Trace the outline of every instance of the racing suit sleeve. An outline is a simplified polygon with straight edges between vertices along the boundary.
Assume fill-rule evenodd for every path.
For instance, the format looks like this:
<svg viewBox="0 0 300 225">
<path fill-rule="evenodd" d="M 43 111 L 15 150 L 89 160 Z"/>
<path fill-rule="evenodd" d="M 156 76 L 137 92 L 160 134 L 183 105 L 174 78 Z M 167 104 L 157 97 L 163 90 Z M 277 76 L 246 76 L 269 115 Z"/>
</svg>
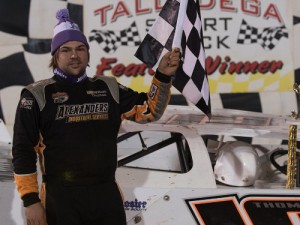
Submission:
<svg viewBox="0 0 300 225">
<path fill-rule="evenodd" d="M 140 123 L 145 123 L 158 120 L 163 114 L 169 102 L 171 94 L 170 87 L 171 89 L 171 77 L 161 73 L 157 70 L 155 75 L 152 80 L 150 90 L 146 93 L 143 92 L 139 93 L 121 85 L 119 86 L 120 96 L 120 104 L 122 116 L 122 120 L 126 119 L 134 121 Z"/>
<path fill-rule="evenodd" d="M 17 107 L 15 121 L 14 126 L 12 151 L 13 157 L 14 176 L 17 188 L 18 191 L 23 201 L 25 207 L 40 201 L 38 194 L 39 193 L 36 164 L 37 162 L 37 155 L 36 151 L 38 147 L 39 141 L 39 108 L 37 103 L 34 97 L 29 91 L 26 90 L 22 92 L 20 100 Z"/>
</svg>

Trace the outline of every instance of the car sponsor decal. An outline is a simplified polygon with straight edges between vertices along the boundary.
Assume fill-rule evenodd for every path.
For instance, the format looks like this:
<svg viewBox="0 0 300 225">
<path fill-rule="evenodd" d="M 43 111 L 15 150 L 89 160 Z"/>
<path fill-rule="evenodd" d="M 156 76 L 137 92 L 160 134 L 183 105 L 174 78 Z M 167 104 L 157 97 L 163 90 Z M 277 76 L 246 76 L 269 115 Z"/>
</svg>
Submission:
<svg viewBox="0 0 300 225">
<path fill-rule="evenodd" d="M 280 225 L 300 225 L 300 195 L 287 196 L 285 195 L 249 195 L 241 197 L 234 195 L 229 195 L 225 196 L 217 196 L 205 198 L 189 199 L 186 202 L 198 225 L 265 225 L 269 224 Z"/>
</svg>

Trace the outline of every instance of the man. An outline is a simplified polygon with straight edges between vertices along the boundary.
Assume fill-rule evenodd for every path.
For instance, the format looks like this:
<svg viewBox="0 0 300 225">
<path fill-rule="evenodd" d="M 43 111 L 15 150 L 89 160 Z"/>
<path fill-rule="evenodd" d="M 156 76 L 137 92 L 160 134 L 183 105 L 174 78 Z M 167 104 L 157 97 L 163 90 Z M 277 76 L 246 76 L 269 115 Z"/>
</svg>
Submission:
<svg viewBox="0 0 300 225">
<path fill-rule="evenodd" d="M 123 119 L 127 119 L 142 123 L 158 120 L 163 113 L 169 101 L 171 84 L 171 77 L 177 69 L 180 61 L 180 53 L 177 48 L 163 57 L 154 77 L 148 93 L 138 93 L 117 83 L 114 77 L 103 77 L 96 76 L 90 79 L 86 74 L 86 70 L 89 60 L 89 45 L 85 37 L 76 24 L 69 19 L 69 15 L 66 9 L 58 10 L 56 17 L 60 22 L 55 26 L 51 49 L 52 59 L 50 65 L 53 69 L 54 74 L 52 78 L 40 81 L 23 88 L 17 109 L 14 127 L 13 144 L 13 163 L 17 188 L 24 203 L 27 225 L 126 225 L 126 220 L 121 195 L 115 180 L 115 172 L 117 165 L 117 137 L 119 128 Z M 43 180 L 39 194 L 36 168 L 37 154 L 39 159 Z"/>
</svg>

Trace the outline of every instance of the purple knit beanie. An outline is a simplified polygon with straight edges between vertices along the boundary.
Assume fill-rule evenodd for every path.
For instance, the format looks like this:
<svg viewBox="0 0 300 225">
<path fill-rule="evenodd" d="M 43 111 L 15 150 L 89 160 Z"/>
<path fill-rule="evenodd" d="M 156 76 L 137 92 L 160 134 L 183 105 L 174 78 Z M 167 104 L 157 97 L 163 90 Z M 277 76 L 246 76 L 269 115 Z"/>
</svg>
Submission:
<svg viewBox="0 0 300 225">
<path fill-rule="evenodd" d="M 63 44 L 69 41 L 77 41 L 81 42 L 86 45 L 86 46 L 89 50 L 89 45 L 85 36 L 80 30 L 77 24 L 70 20 L 69 15 L 68 9 L 63 9 L 57 10 L 56 17 L 59 21 L 57 25 L 55 26 L 54 31 L 53 37 L 51 45 L 51 54 L 54 55 L 55 51 Z"/>
</svg>

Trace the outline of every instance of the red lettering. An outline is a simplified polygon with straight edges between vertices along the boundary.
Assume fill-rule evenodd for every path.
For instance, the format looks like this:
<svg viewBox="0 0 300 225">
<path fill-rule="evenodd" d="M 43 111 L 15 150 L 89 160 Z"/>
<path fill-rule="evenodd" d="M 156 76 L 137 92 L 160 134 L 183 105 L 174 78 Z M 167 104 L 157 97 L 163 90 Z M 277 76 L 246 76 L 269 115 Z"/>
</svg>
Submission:
<svg viewBox="0 0 300 225">
<path fill-rule="evenodd" d="M 155 71 L 153 69 L 149 68 L 148 71 L 149 75 L 154 75 L 155 73 Z"/>
<path fill-rule="evenodd" d="M 132 16 L 131 15 L 129 11 L 124 2 L 119 2 L 117 5 L 112 17 L 112 22 L 116 21 L 116 20 L 118 17 L 126 15 L 128 17 Z"/>
<path fill-rule="evenodd" d="M 115 58 L 103 58 L 105 57 L 101 58 L 101 64 L 97 66 L 97 70 L 96 74 L 99 75 L 103 75 L 103 72 L 107 70 L 110 70 L 112 67 L 109 65 L 116 62 L 118 60 Z"/>
<path fill-rule="evenodd" d="M 232 12 L 236 12 L 237 10 L 237 9 L 233 7 L 229 7 L 233 4 L 231 0 L 221 0 L 220 2 L 220 6 L 221 10 L 226 11 Z"/>
<path fill-rule="evenodd" d="M 258 67 L 258 72 L 263 73 L 261 74 L 266 74 L 269 70 L 270 66 L 270 62 L 265 60 L 266 61 L 261 62 L 259 66 Z"/>
<path fill-rule="evenodd" d="M 283 21 L 280 14 L 278 9 L 274 4 L 270 4 L 265 13 L 263 16 L 265 17 L 263 18 L 270 19 L 268 18 L 272 17 L 278 20 L 279 23 L 283 23 Z"/>
<path fill-rule="evenodd" d="M 138 67 L 137 65 L 133 64 L 129 64 L 126 68 L 124 72 L 124 75 L 129 76 L 135 76 L 137 75 Z"/>
<path fill-rule="evenodd" d="M 112 5 L 108 5 L 106 6 L 105 6 L 94 11 L 94 15 L 97 16 L 95 15 L 100 15 L 100 23 L 103 27 L 104 24 L 105 26 L 107 22 L 106 13 L 108 10 L 112 9 L 113 6 Z"/>
<path fill-rule="evenodd" d="M 161 4 L 161 0 L 155 0 L 155 11 L 160 11 L 162 9 L 163 5 Z"/>
<path fill-rule="evenodd" d="M 124 73 L 125 67 L 123 64 L 118 64 L 112 68 L 112 73 L 113 75 L 118 77 L 122 75 Z"/>
<path fill-rule="evenodd" d="M 221 62 L 221 57 L 219 56 L 217 56 L 215 60 L 210 56 L 209 55 L 206 59 L 206 63 L 205 63 L 207 75 L 211 75 L 212 74 L 216 71 L 219 66 Z"/>
<path fill-rule="evenodd" d="M 284 62 L 280 61 L 275 62 L 277 61 L 273 61 L 271 62 L 270 71 L 271 73 L 275 73 L 277 70 L 282 69 L 283 65 L 283 63 Z"/>
<path fill-rule="evenodd" d="M 216 4 L 215 0 L 209 0 L 209 2 L 205 4 L 200 0 L 200 6 L 201 10 L 208 10 L 214 8 L 215 4 Z"/>
<path fill-rule="evenodd" d="M 210 55 L 206 59 L 205 63 L 207 75 L 212 75 L 218 71 L 220 75 L 249 74 L 255 75 L 256 73 L 262 74 L 275 73 L 283 67 L 283 61 L 270 61 L 266 60 L 261 62 L 253 61 L 254 62 L 244 61 L 232 61 L 230 56 L 225 56 L 223 62 L 221 56 L 216 56 L 214 60 Z M 155 71 L 151 68 L 147 68 L 146 64 L 138 64 L 132 63 L 125 65 L 121 63 L 115 64 L 118 61 L 117 58 L 101 58 L 101 64 L 97 66 L 97 75 L 103 75 L 107 71 L 111 71 L 112 75 L 118 77 L 124 75 L 128 77 L 144 76 L 147 69 L 147 74 L 151 75 L 155 75 Z"/>
<path fill-rule="evenodd" d="M 220 56 L 216 56 L 215 60 L 211 57 L 209 55 L 206 59 L 206 69 L 207 75 L 211 75 L 214 74 L 218 69 L 218 71 L 221 75 L 228 74 L 250 74 L 248 73 L 254 74 L 258 73 L 262 74 L 271 73 L 275 73 L 283 67 L 283 62 L 281 61 L 268 61 L 266 60 L 259 63 L 259 62 L 256 61 L 252 62 L 247 61 L 245 62 L 238 61 L 240 62 L 233 62 L 229 56 L 224 57 L 224 61 L 223 62 Z"/>
<path fill-rule="evenodd" d="M 148 8 L 144 9 L 141 8 L 141 0 L 136 0 L 135 4 L 136 6 L 136 14 L 139 15 L 149 13 L 153 12 L 152 11 L 152 10 Z"/>
<path fill-rule="evenodd" d="M 261 16 L 262 12 L 262 7 L 261 0 L 240 0 L 240 9 L 245 14 L 257 17 Z M 267 8 L 263 16 L 266 19 L 272 18 L 276 20 L 281 24 L 283 24 L 283 20 L 279 10 L 276 4 L 270 3 L 267 7 Z M 229 12 L 236 13 L 239 9 L 236 5 L 238 1 L 228 0 L 220 0 L 220 6 L 221 11 L 225 11 Z M 213 9 L 216 5 L 216 0 L 202 0 L 204 1 L 200 1 L 200 8 L 203 10 L 209 10 Z"/>
<path fill-rule="evenodd" d="M 242 0 L 242 12 L 245 12 L 243 13 L 255 16 L 259 16 L 261 14 L 260 9 L 260 0 Z M 252 1 L 252 5 L 251 3 Z"/>
<path fill-rule="evenodd" d="M 242 0 L 238 1 L 228 0 L 219 0 L 219 6 L 222 12 L 223 11 L 235 13 L 239 10 L 248 15 L 254 16 L 258 17 L 261 16 L 262 8 L 261 0 Z M 94 11 L 95 16 L 100 15 L 100 22 L 101 26 L 107 25 L 108 10 L 114 9 L 112 12 L 111 22 L 115 22 L 119 17 L 130 17 L 133 15 L 128 6 L 126 5 L 127 1 L 119 1 L 118 3 L 106 5 Z M 140 0 L 134 0 L 134 8 L 136 15 L 151 14 L 153 9 L 157 12 L 161 11 L 163 6 L 164 0 L 152 0 L 154 5 L 152 8 L 143 6 L 144 1 Z M 267 19 L 271 18 L 276 20 L 282 24 L 283 20 L 276 4 L 270 3 L 266 6 L 267 8 L 263 16 L 266 20 Z M 216 0 L 200 0 L 200 6 L 201 10 L 210 10 L 216 7 Z"/>
<path fill-rule="evenodd" d="M 132 76 L 136 77 L 138 75 L 145 75 L 145 69 L 147 68 L 146 64 L 139 64 L 141 65 L 133 64 L 129 64 L 126 68 L 124 72 L 124 75 L 128 76 Z"/>
<path fill-rule="evenodd" d="M 226 73 L 226 70 L 228 66 L 227 63 L 230 62 L 231 58 L 228 56 L 225 57 L 225 62 L 222 63 L 219 70 L 220 74 L 222 74 L 222 75 Z"/>
<path fill-rule="evenodd" d="M 237 74 L 241 74 L 242 72 L 243 66 L 244 68 L 244 63 L 240 62 L 236 63 L 235 62 L 231 62 L 229 67 L 228 72 L 230 74 L 236 73 Z"/>
<path fill-rule="evenodd" d="M 145 75 L 145 72 L 147 68 L 147 64 L 136 64 L 132 63 L 127 66 L 124 66 L 126 65 L 120 63 L 113 66 L 111 65 L 117 62 L 117 58 L 101 58 L 101 64 L 97 66 L 97 75 L 104 75 L 104 72 L 110 70 L 113 76 L 119 77 L 123 75 L 130 77 L 131 76 L 135 77 L 139 75 Z M 150 68 L 149 67 L 147 71 L 149 75 L 153 75 L 156 73 Z"/>
<path fill-rule="evenodd" d="M 256 72 L 257 66 L 258 68 L 259 63 L 255 61 L 256 62 L 252 62 L 252 63 L 248 61 L 246 61 L 244 67 L 244 73 L 248 74 L 249 73 L 255 74 Z"/>
</svg>

